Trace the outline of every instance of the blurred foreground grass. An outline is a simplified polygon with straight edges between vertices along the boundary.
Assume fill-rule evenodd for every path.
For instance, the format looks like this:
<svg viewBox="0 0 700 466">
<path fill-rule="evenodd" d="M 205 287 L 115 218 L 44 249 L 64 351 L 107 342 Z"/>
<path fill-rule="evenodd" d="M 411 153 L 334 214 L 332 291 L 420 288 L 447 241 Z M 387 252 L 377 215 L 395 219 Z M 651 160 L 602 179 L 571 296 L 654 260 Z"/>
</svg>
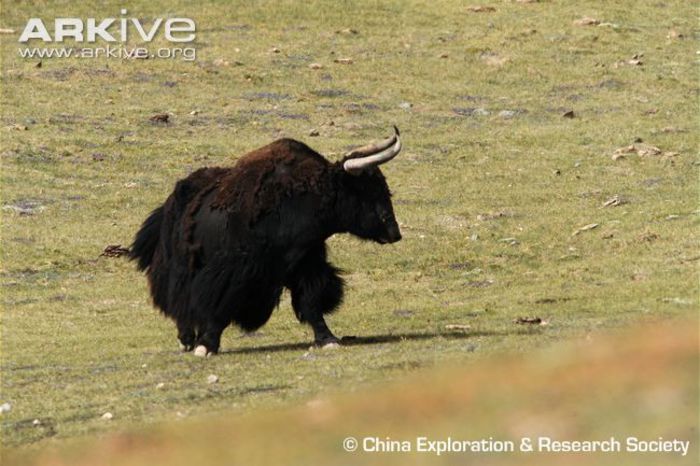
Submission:
<svg viewBox="0 0 700 466">
<path fill-rule="evenodd" d="M 222 414 L 197 421 L 174 422 L 151 429 L 110 436 L 98 441 L 74 443 L 68 448 L 46 450 L 40 455 L 9 456 L 10 464 L 91 465 L 142 465 L 319 464 L 330 465 L 361 464 L 393 465 L 454 464 L 505 465 L 584 464 L 611 465 L 698 464 L 698 321 L 691 321 L 602 336 L 524 355 L 492 357 L 470 364 L 437 370 L 426 370 L 391 385 L 344 396 L 316 398 L 301 406 L 277 411 L 264 410 L 242 416 Z M 572 453 L 539 452 L 537 445 L 533 453 L 518 452 L 521 439 L 530 438 L 535 446 L 541 436 L 560 441 L 618 440 L 622 452 Z M 434 440 L 489 440 L 514 441 L 514 453 L 417 452 L 417 436 Z M 691 442 L 685 456 L 680 452 L 648 453 L 625 451 L 629 436 L 645 441 L 678 440 Z M 363 452 L 364 437 L 410 442 L 411 452 Z M 343 450 L 343 440 L 350 436 L 361 442 L 355 453 Z"/>
</svg>

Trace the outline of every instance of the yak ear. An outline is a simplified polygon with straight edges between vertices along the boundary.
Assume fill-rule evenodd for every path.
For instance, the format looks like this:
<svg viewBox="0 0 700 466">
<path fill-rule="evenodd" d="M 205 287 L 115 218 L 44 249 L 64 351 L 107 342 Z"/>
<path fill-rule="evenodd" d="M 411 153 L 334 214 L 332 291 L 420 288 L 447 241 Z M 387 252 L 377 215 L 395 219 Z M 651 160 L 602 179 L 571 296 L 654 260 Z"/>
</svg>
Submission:
<svg viewBox="0 0 700 466">
<path fill-rule="evenodd" d="M 400 151 L 402 147 L 398 128 L 394 126 L 395 131 L 394 135 L 377 144 L 370 144 L 354 150 L 348 153 L 343 160 L 343 167 L 346 172 L 352 175 L 359 175 L 368 168 L 377 166 L 387 162 L 394 158 Z"/>
</svg>

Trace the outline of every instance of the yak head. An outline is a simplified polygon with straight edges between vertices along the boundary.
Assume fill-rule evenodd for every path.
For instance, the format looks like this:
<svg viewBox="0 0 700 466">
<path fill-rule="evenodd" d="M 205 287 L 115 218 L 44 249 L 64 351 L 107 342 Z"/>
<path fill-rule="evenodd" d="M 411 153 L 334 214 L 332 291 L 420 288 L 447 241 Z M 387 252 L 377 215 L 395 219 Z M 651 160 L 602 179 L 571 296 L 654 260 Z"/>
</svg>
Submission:
<svg viewBox="0 0 700 466">
<path fill-rule="evenodd" d="M 401 149 L 401 143 L 398 130 L 395 126 L 395 135 L 377 144 L 368 145 L 352 151 L 346 155 L 340 163 L 342 167 L 340 202 L 336 205 L 339 210 L 338 215 L 342 220 L 344 230 L 363 239 L 373 240 L 381 244 L 392 243 L 401 240 L 401 233 L 395 217 L 391 200 L 391 194 L 385 179 L 379 168 L 381 164 L 386 163 L 397 155 Z"/>
</svg>

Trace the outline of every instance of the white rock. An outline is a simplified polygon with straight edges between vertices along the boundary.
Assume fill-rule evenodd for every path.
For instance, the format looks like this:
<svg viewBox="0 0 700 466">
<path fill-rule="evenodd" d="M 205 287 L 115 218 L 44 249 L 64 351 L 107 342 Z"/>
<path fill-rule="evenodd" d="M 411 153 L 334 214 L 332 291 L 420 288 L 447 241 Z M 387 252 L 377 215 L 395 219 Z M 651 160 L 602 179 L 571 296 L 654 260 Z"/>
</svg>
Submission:
<svg viewBox="0 0 700 466">
<path fill-rule="evenodd" d="M 105 412 L 101 417 L 102 419 L 107 420 L 112 420 L 114 416 L 113 415 L 113 414 L 109 412 Z"/>
<path fill-rule="evenodd" d="M 156 385 L 156 389 L 162 389 L 165 385 L 165 383 L 161 382 Z"/>
<path fill-rule="evenodd" d="M 32 425 L 37 426 L 41 425 L 41 421 L 38 419 L 34 419 L 32 423 Z"/>
<path fill-rule="evenodd" d="M 5 402 L 0 405 L 0 414 L 11 411 L 11 407 L 10 403 Z"/>
<path fill-rule="evenodd" d="M 219 380 L 218 376 L 212 374 L 207 377 L 207 381 L 209 384 L 213 384 L 218 382 Z"/>
<path fill-rule="evenodd" d="M 208 354 L 207 348 L 203 345 L 198 345 L 194 350 L 194 356 L 199 357 L 206 357 Z"/>
<path fill-rule="evenodd" d="M 324 344 L 322 348 L 324 350 L 332 350 L 340 348 L 340 346 L 339 344 L 335 342 L 331 342 L 331 343 Z"/>
</svg>

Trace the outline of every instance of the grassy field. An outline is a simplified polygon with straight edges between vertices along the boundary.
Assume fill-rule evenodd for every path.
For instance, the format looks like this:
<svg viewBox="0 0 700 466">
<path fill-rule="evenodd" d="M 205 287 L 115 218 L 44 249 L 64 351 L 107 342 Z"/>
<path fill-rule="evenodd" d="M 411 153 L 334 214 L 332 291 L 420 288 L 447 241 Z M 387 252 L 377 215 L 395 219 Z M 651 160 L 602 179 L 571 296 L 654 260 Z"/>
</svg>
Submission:
<svg viewBox="0 0 700 466">
<path fill-rule="evenodd" d="M 591 337 L 607 329 L 686 318 L 698 312 L 698 32 L 696 3 L 650 1 L 600 2 L 594 1 L 482 2 L 496 11 L 473 11 L 460 1 L 309 2 L 129 2 L 129 16 L 147 19 L 184 15 L 197 21 L 197 60 L 43 59 L 19 58 L 17 38 L 29 17 L 42 16 L 50 26 L 54 17 L 117 17 L 125 2 L 3 2 L 0 20 L 2 51 L 1 179 L 2 209 L 2 402 L 12 407 L 0 417 L 3 446 L 39 448 L 68 438 L 139 427 L 227 410 L 232 417 L 339 392 L 358 391 L 433 365 L 477 360 L 498 352 L 526 353 L 564 339 Z M 347 300 L 329 324 L 338 335 L 358 335 L 354 345 L 334 351 L 310 350 L 311 332 L 296 322 L 287 295 L 267 326 L 252 336 L 231 328 L 224 333 L 221 355 L 204 361 L 178 352 L 174 326 L 151 308 L 144 278 L 123 258 L 99 257 L 108 244 L 128 245 L 144 216 L 166 198 L 176 181 L 199 166 L 230 165 L 241 155 L 284 135 L 301 139 L 333 160 L 352 146 L 388 135 L 393 124 L 401 128 L 405 150 L 383 170 L 391 186 L 404 241 L 383 247 L 340 236 L 329 241 L 333 262 L 346 271 Z M 539 316 L 548 325 L 518 325 L 513 319 Z M 151 116 L 168 112 L 168 124 L 152 123 Z M 587 16 L 599 24 L 578 25 Z"/>
</svg>

